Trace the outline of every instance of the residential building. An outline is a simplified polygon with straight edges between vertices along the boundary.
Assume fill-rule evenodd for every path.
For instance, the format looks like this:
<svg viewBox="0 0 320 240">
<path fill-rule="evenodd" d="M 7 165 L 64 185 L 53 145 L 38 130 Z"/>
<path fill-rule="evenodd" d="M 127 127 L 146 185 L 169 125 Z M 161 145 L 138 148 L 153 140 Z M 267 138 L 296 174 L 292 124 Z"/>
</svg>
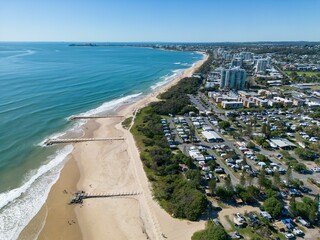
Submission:
<svg viewBox="0 0 320 240">
<path fill-rule="evenodd" d="M 242 102 L 243 106 L 249 108 L 254 107 L 255 105 L 255 103 L 248 98 L 244 97 L 239 97 L 238 100 L 240 102 Z"/>
<path fill-rule="evenodd" d="M 249 52 L 240 52 L 239 56 L 244 60 L 252 60 L 253 58 L 253 53 Z"/>
<path fill-rule="evenodd" d="M 271 62 L 270 58 L 266 58 L 268 59 L 259 59 L 257 62 L 256 69 L 256 73 L 261 74 L 265 74 L 267 69 L 270 66 Z"/>
<path fill-rule="evenodd" d="M 249 97 L 250 101 L 254 102 L 256 106 L 262 107 L 266 107 L 268 104 L 268 100 L 263 99 L 255 97 L 250 97 L 250 99 Z"/>
<path fill-rule="evenodd" d="M 304 105 L 306 101 L 300 98 L 293 98 L 293 105 L 296 106 L 303 106 Z"/>
<path fill-rule="evenodd" d="M 223 69 L 221 72 L 221 77 L 220 88 L 223 89 L 237 90 L 241 90 L 245 88 L 246 80 L 246 72 L 245 70 L 238 67 L 234 67 L 236 68 L 227 69 Z"/>
<path fill-rule="evenodd" d="M 226 101 L 222 101 L 221 104 L 221 106 L 225 109 L 234 109 L 241 108 L 243 107 L 243 103 L 238 101 L 234 101 L 230 102 Z"/>
<path fill-rule="evenodd" d="M 240 67 L 241 68 L 243 64 L 243 62 L 242 58 L 234 58 L 231 62 L 231 68 L 238 67 Z"/>
<path fill-rule="evenodd" d="M 273 99 L 274 101 L 283 103 L 283 105 L 287 107 L 291 107 L 293 104 L 294 103 L 290 100 L 285 98 L 278 97 L 274 97 Z"/>
</svg>

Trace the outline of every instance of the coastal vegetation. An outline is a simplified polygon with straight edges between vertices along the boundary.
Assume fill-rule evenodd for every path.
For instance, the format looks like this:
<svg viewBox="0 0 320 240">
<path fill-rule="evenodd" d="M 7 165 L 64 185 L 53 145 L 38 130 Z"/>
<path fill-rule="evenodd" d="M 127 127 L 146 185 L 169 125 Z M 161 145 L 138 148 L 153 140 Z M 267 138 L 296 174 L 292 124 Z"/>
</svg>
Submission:
<svg viewBox="0 0 320 240">
<path fill-rule="evenodd" d="M 191 105 L 188 94 L 196 94 L 202 83 L 202 76 L 190 77 L 181 79 L 177 85 L 173 86 L 167 91 L 158 96 L 162 101 L 155 102 L 140 110 L 137 114 L 131 131 L 137 144 L 147 177 L 152 184 L 153 193 L 155 198 L 164 209 L 173 216 L 179 218 L 185 218 L 189 220 L 197 220 L 205 210 L 207 206 L 207 199 L 204 193 L 202 192 L 200 172 L 190 157 L 186 156 L 179 150 L 173 151 L 171 150 L 162 130 L 161 119 L 171 114 L 183 114 L 192 111 L 199 112 L 196 108 Z M 184 164 L 190 169 L 188 174 L 183 174 L 180 170 L 179 164 Z M 198 71 L 200 75 L 207 73 L 211 68 L 201 67 Z M 206 66 L 209 61 L 204 62 Z"/>
<path fill-rule="evenodd" d="M 122 126 L 126 129 L 129 129 L 132 122 L 132 119 L 134 118 L 130 117 L 126 119 L 122 122 Z"/>
<path fill-rule="evenodd" d="M 155 112 L 161 115 L 178 114 L 182 115 L 185 113 L 192 111 L 199 112 L 193 105 L 192 107 L 188 94 L 195 94 L 199 88 L 203 81 L 200 78 L 192 77 L 189 78 L 184 78 L 176 85 L 172 87 L 166 92 L 163 93 L 159 96 L 162 101 L 152 103 L 151 105 Z"/>
<path fill-rule="evenodd" d="M 184 164 L 192 168 L 197 171 L 190 158 L 182 154 L 180 151 L 172 152 L 163 134 L 160 122 L 161 117 L 156 111 L 154 107 L 148 106 L 150 107 L 143 108 L 137 115 L 132 129 L 131 130 L 134 136 L 140 151 L 140 155 L 148 178 L 151 181 L 155 198 L 164 209 L 175 217 L 180 218 L 186 218 L 190 220 L 197 220 L 199 216 L 203 213 L 207 205 L 207 200 L 205 196 L 201 191 L 200 184 L 196 177 L 188 179 L 179 171 L 179 164 Z"/>
<path fill-rule="evenodd" d="M 229 239 L 229 237 L 227 233 L 222 226 L 215 225 L 211 222 L 208 222 L 205 230 L 202 230 L 197 232 L 192 236 L 192 240 L 225 240 Z"/>
</svg>

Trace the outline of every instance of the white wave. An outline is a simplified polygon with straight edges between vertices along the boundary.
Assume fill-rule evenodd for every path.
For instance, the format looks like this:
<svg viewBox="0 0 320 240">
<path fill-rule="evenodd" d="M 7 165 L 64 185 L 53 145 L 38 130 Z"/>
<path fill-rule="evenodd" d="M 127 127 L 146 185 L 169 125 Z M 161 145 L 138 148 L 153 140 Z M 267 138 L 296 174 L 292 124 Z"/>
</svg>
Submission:
<svg viewBox="0 0 320 240">
<path fill-rule="evenodd" d="M 182 63 L 179 65 L 186 66 L 192 66 L 192 64 L 188 63 Z"/>
<path fill-rule="evenodd" d="M 46 164 L 42 166 L 20 187 L 0 194 L 0 239 L 17 239 L 20 233 L 24 228 L 37 213 L 45 202 L 51 188 L 58 178 L 66 158 L 73 150 L 73 145 L 68 145 L 58 151 L 53 156 L 49 157 L 50 161 Z"/>
<path fill-rule="evenodd" d="M 182 63 L 180 62 L 176 62 L 173 64 L 179 65 Z"/>
<path fill-rule="evenodd" d="M 141 93 L 135 94 L 134 94 L 117 99 L 109 101 L 104 103 L 100 106 L 94 109 L 92 109 L 86 112 L 78 114 L 80 116 L 88 116 L 95 115 L 115 109 L 123 104 L 123 103 L 128 102 L 133 99 L 138 97 L 138 96 L 142 95 L 142 91 Z M 45 142 L 49 139 L 55 139 L 60 138 L 64 136 L 69 133 L 76 133 L 81 135 L 82 136 L 84 135 L 84 131 L 81 127 L 88 121 L 84 119 L 80 120 L 76 120 L 78 121 L 70 128 L 66 130 L 59 132 L 53 134 L 48 137 L 39 143 L 37 146 L 46 147 Z M 71 117 L 72 119 L 72 116 L 69 117 L 65 119 L 69 121 Z"/>
<path fill-rule="evenodd" d="M 35 53 L 37 52 L 33 50 L 24 50 L 26 51 L 21 51 L 22 53 L 14 55 L 9 56 L 8 58 L 13 58 L 25 56 L 34 54 Z"/>
<path fill-rule="evenodd" d="M 36 145 L 37 146 L 43 147 L 47 147 L 47 145 L 45 145 L 45 142 L 49 139 L 57 139 L 62 137 L 69 133 L 74 133 L 78 134 L 82 136 L 84 135 L 84 131 L 81 127 L 87 122 L 87 120 L 81 119 L 82 120 L 77 120 L 71 127 L 64 131 L 58 132 L 51 135 Z M 71 118 L 69 117 L 65 119 L 68 120 Z"/>
<path fill-rule="evenodd" d="M 160 81 L 150 87 L 152 88 L 150 89 L 154 90 L 168 83 L 174 79 L 182 75 L 185 69 L 175 69 L 177 70 L 172 70 L 172 73 L 174 74 L 168 74 L 164 76 L 160 77 L 161 81 Z"/>
<path fill-rule="evenodd" d="M 120 106 L 124 103 L 129 102 L 129 100 L 131 100 L 140 96 L 141 94 L 142 96 L 142 91 L 141 93 L 129 95 L 124 97 L 107 102 L 104 103 L 100 106 L 96 108 L 80 114 L 78 115 L 83 116 L 89 116 L 98 114 L 102 113 L 115 109 Z"/>
</svg>

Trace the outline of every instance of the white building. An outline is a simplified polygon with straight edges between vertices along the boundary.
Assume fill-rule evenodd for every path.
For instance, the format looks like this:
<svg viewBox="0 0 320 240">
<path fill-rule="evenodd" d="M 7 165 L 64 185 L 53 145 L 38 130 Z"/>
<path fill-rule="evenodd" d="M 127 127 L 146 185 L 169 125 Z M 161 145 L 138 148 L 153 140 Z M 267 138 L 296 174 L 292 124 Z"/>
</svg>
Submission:
<svg viewBox="0 0 320 240">
<path fill-rule="evenodd" d="M 223 89 L 242 90 L 245 88 L 246 80 L 246 72 L 245 70 L 238 67 L 234 67 L 236 68 L 227 69 L 223 69 L 221 72 L 221 77 L 220 88 Z"/>
<path fill-rule="evenodd" d="M 268 59 L 259 59 L 257 62 L 256 69 L 256 73 L 263 74 L 265 74 L 268 67 L 268 61 L 269 63 Z"/>
<path fill-rule="evenodd" d="M 229 102 L 227 101 L 223 101 L 222 100 L 221 105 L 224 109 L 234 109 L 241 108 L 243 107 L 243 103 L 238 101 L 233 101 Z"/>
<path fill-rule="evenodd" d="M 218 135 L 215 131 L 204 131 L 203 130 L 202 135 L 206 138 L 207 142 L 214 142 L 223 141 L 222 137 Z"/>
</svg>

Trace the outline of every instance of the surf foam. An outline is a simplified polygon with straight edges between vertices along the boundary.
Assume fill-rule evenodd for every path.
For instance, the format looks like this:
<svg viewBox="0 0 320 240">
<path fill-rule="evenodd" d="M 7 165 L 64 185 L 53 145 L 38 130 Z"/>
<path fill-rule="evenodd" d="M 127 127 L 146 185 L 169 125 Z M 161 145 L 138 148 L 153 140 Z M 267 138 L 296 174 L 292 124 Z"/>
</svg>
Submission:
<svg viewBox="0 0 320 240">
<path fill-rule="evenodd" d="M 185 69 L 177 69 L 172 71 L 173 74 L 168 74 L 164 76 L 160 77 L 160 81 L 150 87 L 153 91 L 154 90 L 168 83 L 177 77 L 182 75 Z"/>
<path fill-rule="evenodd" d="M 29 174 L 32 176 L 20 187 L 0 194 L 0 239 L 17 239 L 20 233 L 24 228 L 37 213 L 45 202 L 51 188 L 58 178 L 66 158 L 73 150 L 73 145 L 68 145 L 49 157 L 49 162 L 42 166 L 37 170 Z"/>
<path fill-rule="evenodd" d="M 86 112 L 80 113 L 79 116 L 89 116 L 96 115 L 113 110 L 120 106 L 124 103 L 134 99 L 142 95 L 142 91 L 141 93 L 129 95 L 124 97 L 112 100 L 104 103 L 98 107 L 94 109 L 92 109 Z M 38 144 L 37 145 L 42 147 L 46 147 L 45 142 L 49 139 L 55 139 L 60 138 L 64 136 L 69 133 L 78 133 L 82 136 L 84 135 L 84 131 L 81 127 L 88 121 L 83 119 L 81 120 L 77 120 L 77 122 L 71 127 L 64 131 L 58 132 L 51 135 L 47 138 L 42 141 Z M 72 116 L 71 116 L 67 118 L 65 119 L 69 121 Z"/>
</svg>

